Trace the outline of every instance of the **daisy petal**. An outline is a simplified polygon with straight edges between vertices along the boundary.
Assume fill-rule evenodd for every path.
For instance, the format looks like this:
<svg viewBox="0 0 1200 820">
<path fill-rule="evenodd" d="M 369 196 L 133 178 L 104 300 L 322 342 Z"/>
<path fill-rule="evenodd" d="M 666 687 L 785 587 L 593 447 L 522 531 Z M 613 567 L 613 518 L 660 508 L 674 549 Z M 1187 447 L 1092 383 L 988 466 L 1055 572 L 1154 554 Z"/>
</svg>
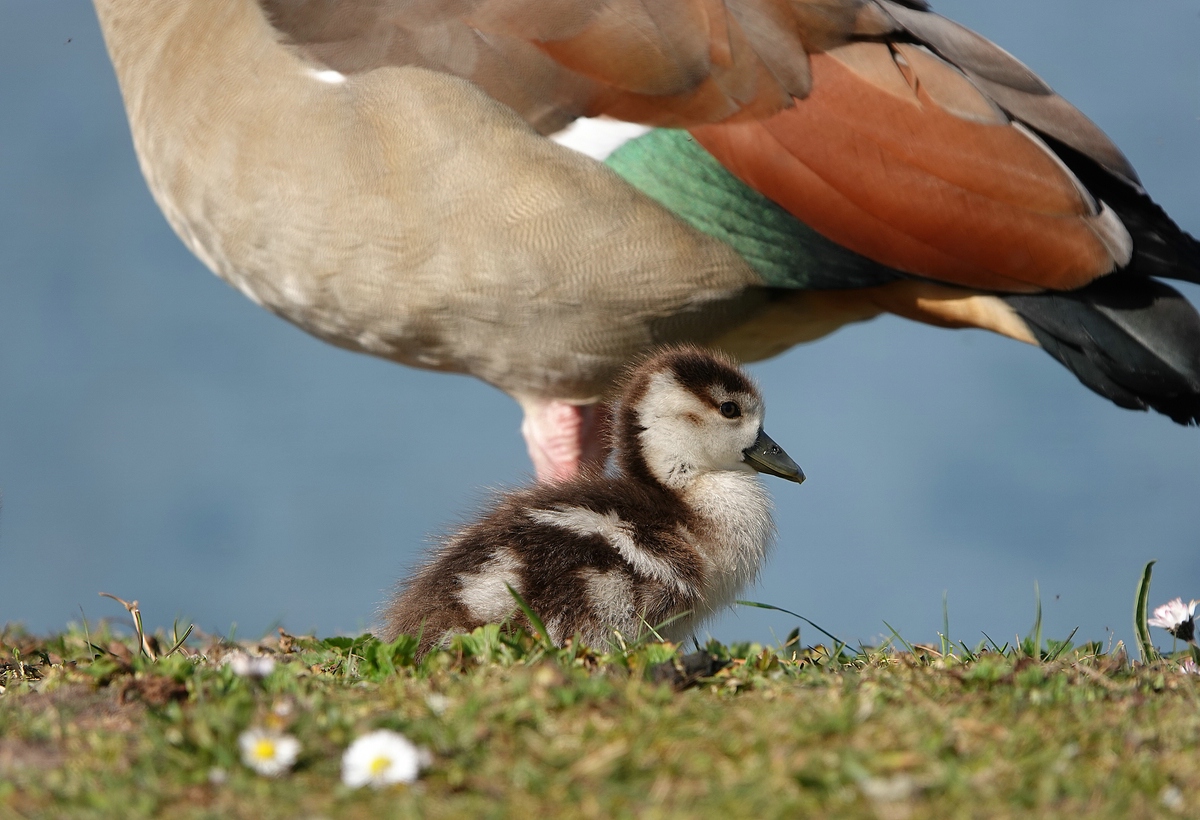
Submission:
<svg viewBox="0 0 1200 820">
<path fill-rule="evenodd" d="M 299 741 L 293 736 L 256 727 L 252 727 L 241 734 L 238 739 L 243 763 L 261 775 L 269 777 L 279 776 L 291 768 L 299 755 L 300 747 Z"/>
<path fill-rule="evenodd" d="M 422 764 L 419 750 L 402 735 L 388 730 L 379 730 L 359 737 L 352 743 L 343 756 L 342 775 L 343 783 L 352 788 L 370 785 L 377 788 L 391 784 L 415 782 Z"/>
</svg>

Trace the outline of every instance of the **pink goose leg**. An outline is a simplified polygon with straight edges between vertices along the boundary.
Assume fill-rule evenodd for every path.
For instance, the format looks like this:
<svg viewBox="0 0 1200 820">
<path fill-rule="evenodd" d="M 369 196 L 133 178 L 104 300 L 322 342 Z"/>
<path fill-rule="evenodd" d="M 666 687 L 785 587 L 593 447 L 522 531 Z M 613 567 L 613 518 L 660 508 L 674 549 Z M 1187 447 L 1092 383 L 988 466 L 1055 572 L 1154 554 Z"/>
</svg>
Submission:
<svg viewBox="0 0 1200 820">
<path fill-rule="evenodd" d="M 525 414 L 521 429 L 540 482 L 554 482 L 572 478 L 584 467 L 603 469 L 610 450 L 606 431 L 608 418 L 607 407 L 602 404 L 577 405 L 555 400 L 529 399 L 521 402 Z"/>
</svg>

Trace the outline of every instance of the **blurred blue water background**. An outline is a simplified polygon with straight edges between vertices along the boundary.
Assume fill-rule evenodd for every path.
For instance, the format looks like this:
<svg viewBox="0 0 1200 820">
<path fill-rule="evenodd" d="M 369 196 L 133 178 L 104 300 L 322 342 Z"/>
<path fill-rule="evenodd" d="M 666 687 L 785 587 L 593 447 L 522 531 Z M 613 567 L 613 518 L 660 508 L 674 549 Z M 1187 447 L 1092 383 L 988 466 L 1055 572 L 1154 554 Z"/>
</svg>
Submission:
<svg viewBox="0 0 1200 820">
<path fill-rule="evenodd" d="M 292 631 L 351 632 L 369 627 L 374 607 L 430 538 L 466 515 L 490 487 L 511 486 L 528 476 L 515 403 L 475 380 L 418 372 L 331 348 L 267 314 L 209 273 L 177 240 L 152 202 L 137 169 L 117 89 L 90 4 L 80 0 L 1 0 L 0 15 L 0 618 L 46 632 L 77 618 L 122 615 L 98 590 L 139 599 L 151 626 L 183 617 L 210 631 L 257 635 L 279 622 Z M 1119 410 L 1091 394 L 1042 352 L 978 332 L 949 332 L 882 318 L 754 367 L 769 400 L 768 429 L 810 475 L 803 488 L 774 481 L 780 541 L 760 584 L 746 596 L 797 611 L 847 639 L 875 640 L 889 622 L 910 640 L 935 640 L 947 594 L 952 635 L 974 644 L 984 631 L 1002 641 L 1032 625 L 1035 581 L 1040 584 L 1048 635 L 1130 640 L 1133 586 L 1145 560 L 1160 559 L 1153 598 L 1200 596 L 1200 435 L 1161 418 Z M 981 31 L 1026 61 L 1106 129 L 1130 156 L 1152 194 L 1188 230 L 1200 232 L 1200 10 L 1197 0 L 1011 0 L 1005 4 L 944 0 L 937 9 Z M 789 616 L 742 608 L 710 624 L 717 638 L 770 641 L 795 625 Z"/>
</svg>

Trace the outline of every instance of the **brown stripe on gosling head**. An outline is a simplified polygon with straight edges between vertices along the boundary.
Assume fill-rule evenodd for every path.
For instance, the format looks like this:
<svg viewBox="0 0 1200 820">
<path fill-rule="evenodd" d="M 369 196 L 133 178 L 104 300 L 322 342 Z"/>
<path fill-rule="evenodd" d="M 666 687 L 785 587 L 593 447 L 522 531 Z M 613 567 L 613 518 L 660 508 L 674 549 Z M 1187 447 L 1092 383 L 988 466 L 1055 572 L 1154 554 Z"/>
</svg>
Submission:
<svg viewBox="0 0 1200 820">
<path fill-rule="evenodd" d="M 757 388 L 741 370 L 736 362 L 725 354 L 688 346 L 681 348 L 673 348 L 661 354 L 662 366 L 671 370 L 677 378 L 679 384 L 707 403 L 715 407 L 720 405 L 712 396 L 712 387 L 717 387 L 726 393 L 758 394 Z"/>
</svg>

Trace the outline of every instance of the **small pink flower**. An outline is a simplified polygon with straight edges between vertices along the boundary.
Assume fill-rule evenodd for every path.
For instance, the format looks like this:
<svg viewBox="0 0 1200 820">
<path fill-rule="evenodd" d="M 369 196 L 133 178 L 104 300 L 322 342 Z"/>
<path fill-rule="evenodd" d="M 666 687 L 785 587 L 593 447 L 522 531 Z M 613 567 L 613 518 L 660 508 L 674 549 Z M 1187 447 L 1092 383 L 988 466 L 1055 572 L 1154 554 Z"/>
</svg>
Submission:
<svg viewBox="0 0 1200 820">
<path fill-rule="evenodd" d="M 1156 608 L 1153 616 L 1147 622 L 1149 626 L 1163 628 L 1175 637 L 1186 642 L 1193 642 L 1195 635 L 1194 615 L 1196 606 L 1200 601 L 1194 600 L 1185 605 L 1180 597 Z"/>
<path fill-rule="evenodd" d="M 1192 658 L 1186 658 L 1180 665 L 1180 670 L 1183 674 L 1196 675 L 1200 675 L 1200 668 Z"/>
</svg>

